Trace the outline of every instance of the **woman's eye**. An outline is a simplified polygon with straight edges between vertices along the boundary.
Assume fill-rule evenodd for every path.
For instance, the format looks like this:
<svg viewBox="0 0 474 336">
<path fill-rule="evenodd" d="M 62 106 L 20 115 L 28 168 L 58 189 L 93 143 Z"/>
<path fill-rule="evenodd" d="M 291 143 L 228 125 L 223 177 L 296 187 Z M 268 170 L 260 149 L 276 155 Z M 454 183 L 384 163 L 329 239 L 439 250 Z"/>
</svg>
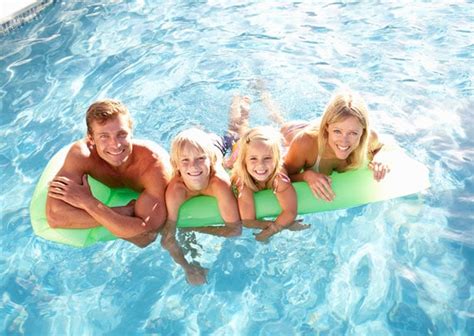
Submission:
<svg viewBox="0 0 474 336">
<path fill-rule="evenodd" d="M 264 160 L 267 161 L 272 160 L 272 157 L 268 156 L 270 157 L 264 157 Z"/>
</svg>

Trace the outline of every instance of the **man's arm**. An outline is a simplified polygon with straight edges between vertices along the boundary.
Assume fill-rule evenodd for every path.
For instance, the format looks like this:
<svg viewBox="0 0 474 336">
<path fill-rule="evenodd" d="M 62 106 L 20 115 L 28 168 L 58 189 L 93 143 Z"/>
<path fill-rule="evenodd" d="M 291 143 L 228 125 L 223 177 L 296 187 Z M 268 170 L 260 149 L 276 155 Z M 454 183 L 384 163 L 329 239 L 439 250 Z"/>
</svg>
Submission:
<svg viewBox="0 0 474 336">
<path fill-rule="evenodd" d="M 87 162 L 90 153 L 85 143 L 78 140 L 70 149 L 66 157 L 64 164 L 55 177 L 50 183 L 46 205 L 46 214 L 49 225 L 53 228 L 63 228 L 84 229 L 96 227 L 101 225 L 96 220 L 83 209 L 73 206 L 62 199 L 61 194 L 64 193 L 67 186 L 59 177 L 63 177 L 73 185 L 82 185 L 82 178 L 85 173 L 85 162 Z"/>
<path fill-rule="evenodd" d="M 142 175 L 144 189 L 135 204 L 134 216 L 123 215 L 94 198 L 90 191 L 86 176 L 79 170 L 74 171 L 75 164 L 80 158 L 77 152 L 68 154 L 65 165 L 50 185 L 49 194 L 50 207 L 48 213 L 58 215 L 57 211 L 64 211 L 61 215 L 48 218 L 52 227 L 73 228 L 88 228 L 98 226 L 98 222 L 108 229 L 115 235 L 121 238 L 132 238 L 151 231 L 155 231 L 162 226 L 166 218 L 166 209 L 164 203 L 164 192 L 167 182 L 167 173 L 164 166 L 159 162 L 150 166 Z M 58 217 L 64 221 L 58 223 Z M 83 217 L 72 217 L 79 214 Z"/>
</svg>

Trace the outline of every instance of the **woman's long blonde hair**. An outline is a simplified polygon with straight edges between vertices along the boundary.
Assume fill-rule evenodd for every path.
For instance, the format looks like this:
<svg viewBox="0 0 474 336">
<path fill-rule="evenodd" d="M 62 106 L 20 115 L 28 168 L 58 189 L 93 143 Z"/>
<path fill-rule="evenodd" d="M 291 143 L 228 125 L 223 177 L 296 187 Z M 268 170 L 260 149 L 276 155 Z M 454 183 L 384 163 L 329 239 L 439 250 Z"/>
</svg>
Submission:
<svg viewBox="0 0 474 336">
<path fill-rule="evenodd" d="M 351 153 L 347 159 L 348 166 L 343 170 L 348 170 L 361 167 L 368 158 L 368 147 L 370 131 L 368 115 L 368 110 L 365 102 L 361 96 L 349 90 L 343 90 L 336 93 L 329 102 L 322 117 L 319 127 L 313 127 L 308 133 L 317 138 L 318 142 L 318 152 L 322 156 L 327 147 L 328 139 L 328 125 L 342 121 L 350 117 L 355 117 L 361 123 L 363 130 L 358 147 Z"/>
<path fill-rule="evenodd" d="M 186 144 L 188 144 L 205 153 L 209 157 L 210 161 L 210 168 L 211 166 L 210 176 L 212 176 L 216 170 L 215 167 L 217 159 L 216 151 L 212 142 L 210 139 L 210 135 L 203 131 L 199 129 L 195 128 L 190 128 L 179 133 L 173 140 L 171 146 L 170 155 L 170 159 L 173 171 L 173 176 L 179 176 L 178 163 L 182 154 L 183 149 Z"/>
<path fill-rule="evenodd" d="M 273 156 L 275 167 L 275 169 L 266 183 L 264 189 L 273 189 L 275 179 L 282 170 L 283 168 L 283 162 L 281 152 L 282 139 L 280 134 L 273 128 L 269 126 L 260 126 L 249 130 L 240 138 L 238 145 L 238 155 L 233 167 L 231 177 L 233 185 L 240 184 L 249 188 L 254 191 L 261 190 L 247 170 L 246 159 L 249 147 L 252 142 L 261 141 L 270 146 Z"/>
</svg>

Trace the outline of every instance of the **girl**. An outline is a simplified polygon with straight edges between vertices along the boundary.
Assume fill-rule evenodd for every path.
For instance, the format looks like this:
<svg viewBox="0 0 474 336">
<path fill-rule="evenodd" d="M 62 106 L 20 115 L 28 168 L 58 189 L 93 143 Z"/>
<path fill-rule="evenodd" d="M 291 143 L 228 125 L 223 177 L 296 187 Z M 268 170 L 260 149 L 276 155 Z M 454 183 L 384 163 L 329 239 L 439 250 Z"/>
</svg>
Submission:
<svg viewBox="0 0 474 336">
<path fill-rule="evenodd" d="M 365 102 L 359 95 L 349 91 L 341 91 L 333 96 L 326 108 L 318 128 L 316 125 L 307 128 L 296 135 L 291 144 L 285 159 L 285 166 L 290 176 L 292 181 L 305 181 L 317 197 L 330 201 L 334 199 L 335 195 L 331 187 L 331 180 L 329 176 L 333 171 L 342 172 L 360 167 L 369 161 L 369 167 L 374 173 L 374 178 L 379 182 L 389 171 L 388 166 L 373 159 L 383 146 L 378 140 L 377 134 L 369 128 L 368 112 Z"/>
<path fill-rule="evenodd" d="M 281 141 L 281 136 L 272 127 L 257 127 L 247 131 L 239 140 L 238 153 L 237 158 L 232 171 L 232 182 L 236 187 L 238 194 L 238 203 L 241 218 L 246 226 L 260 227 L 264 229 L 256 237 L 257 240 L 264 240 L 286 227 L 294 223 L 295 218 L 297 214 L 297 204 L 296 193 L 282 165 L 282 160 L 280 147 Z M 276 196 L 282 209 L 282 211 L 274 221 L 268 221 L 264 222 L 256 220 L 256 214 L 253 193 L 265 189 L 272 189 Z"/>
<path fill-rule="evenodd" d="M 222 217 L 226 224 L 226 227 L 218 227 L 198 228 L 202 232 L 225 236 L 230 236 L 240 234 L 241 230 L 240 220 L 237 202 L 231 188 L 229 176 L 222 167 L 222 159 L 211 139 L 210 134 L 196 128 L 192 128 L 179 133 L 174 139 L 171 146 L 171 162 L 173 170 L 173 176 L 166 190 L 165 197 L 168 215 L 168 219 L 162 234 L 161 242 L 164 248 L 168 250 L 175 261 L 182 266 L 186 273 L 187 281 L 192 284 L 202 284 L 205 280 L 207 271 L 198 265 L 188 263 L 185 258 L 175 239 L 176 225 L 180 206 L 189 198 L 199 195 L 206 195 L 215 197 Z"/>
</svg>

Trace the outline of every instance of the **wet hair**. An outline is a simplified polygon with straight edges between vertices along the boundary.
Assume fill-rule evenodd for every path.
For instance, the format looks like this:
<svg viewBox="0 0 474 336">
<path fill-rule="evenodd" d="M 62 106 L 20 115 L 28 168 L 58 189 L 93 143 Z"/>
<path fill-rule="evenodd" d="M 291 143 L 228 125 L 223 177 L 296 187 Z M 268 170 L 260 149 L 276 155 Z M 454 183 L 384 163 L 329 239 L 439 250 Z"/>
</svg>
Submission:
<svg viewBox="0 0 474 336">
<path fill-rule="evenodd" d="M 369 126 L 368 111 L 366 104 L 361 96 L 349 90 L 343 90 L 336 93 L 329 102 L 322 117 L 319 125 L 312 128 L 308 133 L 318 138 L 318 151 L 322 156 L 328 144 L 328 126 L 334 123 L 343 121 L 350 117 L 355 117 L 359 122 L 363 130 L 360 139 L 359 145 L 351 153 L 346 160 L 348 164 L 345 170 L 355 169 L 361 167 L 368 157 L 368 146 L 370 130 Z"/>
<path fill-rule="evenodd" d="M 262 189 L 258 187 L 256 182 L 249 173 L 246 164 L 246 158 L 248 153 L 249 147 L 251 143 L 259 141 L 263 142 L 271 148 L 272 153 L 275 166 L 275 170 L 274 170 L 265 184 L 265 189 L 273 189 L 275 179 L 282 170 L 283 168 L 283 162 L 281 152 L 282 137 L 275 129 L 269 126 L 262 126 L 250 129 L 240 138 L 238 145 L 238 155 L 233 167 L 231 178 L 234 185 L 240 183 L 254 191 Z"/>
<path fill-rule="evenodd" d="M 120 115 L 127 116 L 129 121 L 129 126 L 132 130 L 133 122 L 129 112 L 127 108 L 124 104 L 117 100 L 109 99 L 105 99 L 97 101 L 90 105 L 86 113 L 86 117 L 87 133 L 92 136 L 93 130 L 92 126 L 93 122 L 102 125 L 108 121 L 118 117 Z"/>
<path fill-rule="evenodd" d="M 199 129 L 195 128 L 191 128 L 181 132 L 177 135 L 176 135 L 171 144 L 170 157 L 172 167 L 173 171 L 173 176 L 179 176 L 178 163 L 182 154 L 185 145 L 190 145 L 199 151 L 201 151 L 206 154 L 209 158 L 211 163 L 210 168 L 211 168 L 210 175 L 211 177 L 215 171 L 215 166 L 217 161 L 216 148 L 212 142 L 209 134 Z"/>
</svg>

